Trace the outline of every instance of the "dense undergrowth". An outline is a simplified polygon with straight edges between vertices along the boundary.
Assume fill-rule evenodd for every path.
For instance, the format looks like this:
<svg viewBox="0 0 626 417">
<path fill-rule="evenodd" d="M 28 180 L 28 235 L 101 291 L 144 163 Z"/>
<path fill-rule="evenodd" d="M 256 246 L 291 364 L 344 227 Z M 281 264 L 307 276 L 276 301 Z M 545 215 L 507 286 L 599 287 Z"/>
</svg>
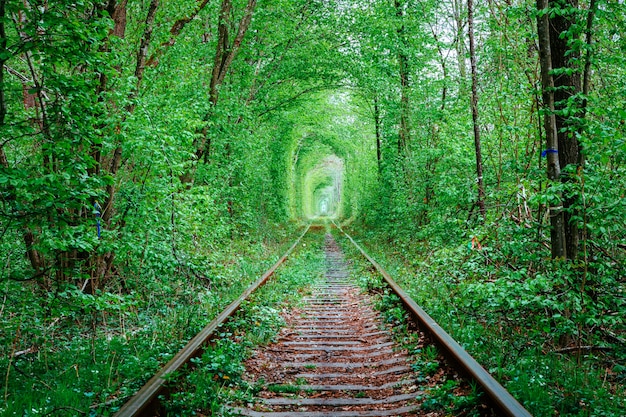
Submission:
<svg viewBox="0 0 626 417">
<path fill-rule="evenodd" d="M 176 390 L 164 404 L 168 414 L 177 416 L 206 415 L 217 416 L 228 415 L 228 404 L 254 401 L 254 395 L 263 389 L 264 381 L 250 383 L 245 374 L 244 362 L 250 355 L 253 349 L 274 341 L 278 333 L 285 323 L 282 314 L 297 306 L 302 297 L 310 292 L 309 287 L 325 273 L 322 233 L 310 233 L 302 241 L 299 248 L 290 256 L 287 262 L 268 283 L 257 291 L 245 302 L 237 313 L 221 327 L 218 336 L 200 358 L 194 359 L 194 369 L 179 378 L 172 378 L 171 384 Z"/>
<path fill-rule="evenodd" d="M 426 311 L 491 373 L 535 416 L 622 416 L 625 408 L 626 352 L 624 341 L 626 335 L 623 319 L 625 312 L 624 285 L 619 265 L 602 264 L 610 261 L 598 259 L 594 266 L 598 272 L 583 284 L 576 279 L 581 275 L 570 264 L 549 260 L 549 253 L 533 242 L 534 234 L 532 230 L 513 226 L 499 227 L 493 227 L 479 250 L 476 245 L 472 248 L 470 235 L 456 237 L 451 233 L 427 241 L 407 239 L 390 242 L 380 231 L 354 232 L 370 252 Z"/>
<path fill-rule="evenodd" d="M 238 239 L 220 249 L 202 247 L 183 265 L 175 257 L 154 251 L 161 273 L 154 267 L 121 270 L 125 284 L 114 291 L 86 293 L 75 285 L 65 285 L 45 295 L 36 284 L 26 285 L 8 280 L 3 285 L 4 298 L 1 310 L 3 321 L 0 365 L 3 370 L 3 400 L 0 406 L 0 414 L 22 416 L 51 415 L 106 415 L 114 411 L 140 387 L 188 341 L 233 300 L 286 250 L 296 230 L 276 230 L 275 240 Z M 192 272 L 189 267 L 191 259 L 197 265 Z"/>
</svg>

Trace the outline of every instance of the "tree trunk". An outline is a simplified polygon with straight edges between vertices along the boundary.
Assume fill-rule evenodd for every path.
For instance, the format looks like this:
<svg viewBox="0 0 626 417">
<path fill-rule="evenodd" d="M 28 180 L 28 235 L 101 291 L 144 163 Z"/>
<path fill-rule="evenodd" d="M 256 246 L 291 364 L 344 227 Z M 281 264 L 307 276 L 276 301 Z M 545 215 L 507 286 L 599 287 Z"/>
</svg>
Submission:
<svg viewBox="0 0 626 417">
<path fill-rule="evenodd" d="M 123 0 L 117 3 L 115 0 L 109 0 L 108 11 L 114 21 L 114 27 L 110 35 L 115 37 L 124 38 L 125 36 L 127 20 L 127 14 L 126 10 L 127 4 L 127 0 Z M 115 197 L 116 189 L 115 184 L 111 184 L 106 187 L 106 200 L 102 208 L 101 217 L 104 225 L 108 228 L 110 228 L 113 211 L 113 202 Z M 112 158 L 107 172 L 114 178 L 121 165 L 122 145 L 120 142 L 114 150 Z M 103 92 L 107 90 L 106 80 L 101 79 L 101 83 L 99 87 Z M 98 160 L 102 159 L 99 155 L 101 145 L 97 145 L 97 149 L 94 151 L 98 153 Z M 134 110 L 134 105 L 132 109 L 127 108 L 127 110 Z M 117 129 L 120 130 L 122 126 L 118 126 Z M 97 171 L 101 170 L 98 166 Z"/>
<path fill-rule="evenodd" d="M 146 63 L 147 66 L 157 66 L 160 58 L 164 54 L 167 49 L 175 44 L 177 38 L 187 24 L 190 22 L 206 7 L 210 0 L 202 0 L 190 14 L 175 21 L 170 30 L 170 38 L 159 46 L 150 56 Z"/>
<path fill-rule="evenodd" d="M 127 6 L 128 0 L 123 0 L 119 1 L 113 0 L 109 0 L 107 8 L 109 14 L 114 22 L 114 27 L 111 34 L 112 35 L 119 38 L 124 38 L 126 29 L 127 21 Z"/>
<path fill-rule="evenodd" d="M 461 83 L 463 84 L 466 77 L 466 69 L 465 56 L 466 52 L 465 45 L 463 41 L 464 38 L 463 33 L 463 26 L 464 24 L 463 19 L 462 0 L 452 0 L 452 4 L 455 24 L 456 36 L 456 49 L 458 66 L 459 70 L 459 74 L 461 79 Z"/>
<path fill-rule="evenodd" d="M 591 70 L 592 38 L 592 31 L 593 23 L 597 7 L 597 0 L 591 0 L 588 13 L 585 35 L 585 40 L 587 47 L 585 57 L 585 63 L 583 75 L 583 96 L 582 111 L 584 116 L 586 111 L 588 96 L 590 90 L 591 76 Z M 581 164 L 583 158 L 581 156 Z"/>
<path fill-rule="evenodd" d="M 468 10 L 468 29 L 470 48 L 471 76 L 472 76 L 471 99 L 471 106 L 473 125 L 477 180 L 478 194 L 476 203 L 479 209 L 480 215 L 483 221 L 486 215 L 485 200 L 485 193 L 483 177 L 483 168 L 481 148 L 480 130 L 478 108 L 477 75 L 477 68 L 473 24 L 473 0 L 468 0 L 467 4 Z"/>
<path fill-rule="evenodd" d="M 381 120 L 380 109 L 377 96 L 374 96 L 374 111 L 375 133 L 376 139 L 377 161 L 377 165 L 379 176 L 383 170 L 381 165 L 382 161 L 381 136 Z"/>
<path fill-rule="evenodd" d="M 132 114 L 136 107 L 135 100 L 138 96 L 146 65 L 147 52 L 150 45 L 154 22 L 159 3 L 159 0 L 151 0 L 146 16 L 144 30 L 136 56 L 136 64 L 134 74 L 136 78 L 135 85 L 129 94 L 130 103 L 126 107 L 127 114 Z M 93 291 L 98 289 L 109 273 L 115 258 L 115 253 L 111 252 L 96 256 L 92 261 L 92 281 L 89 287 Z M 100 216 L 104 227 L 111 229 L 114 212 L 114 202 L 117 190 L 114 182 L 106 186 L 106 200 L 102 208 Z M 123 0 L 114 6 L 114 29 L 111 35 L 122 38 L 125 36 L 126 24 L 126 12 L 127 0 Z M 108 170 L 109 175 L 115 177 L 122 165 L 123 144 L 119 142 L 113 153 Z M 117 129 L 121 130 L 127 115 L 124 115 Z"/>
<path fill-rule="evenodd" d="M 580 58 L 580 51 L 571 47 L 570 41 L 571 37 L 578 38 L 580 30 L 576 34 L 576 12 L 578 8 L 578 0 L 549 0 L 549 8 L 560 8 L 562 12 L 551 14 L 549 21 L 549 37 L 551 53 L 551 63 L 553 69 L 567 69 L 567 71 L 559 71 L 558 75 L 554 76 L 554 102 L 558 143 L 558 156 L 561 169 L 566 170 L 561 176 L 561 182 L 573 184 L 578 182 L 577 173 L 580 166 L 582 151 L 577 135 L 581 128 L 582 106 L 576 101 L 571 101 L 572 97 L 581 93 L 582 89 L 581 73 L 575 67 Z M 580 236 L 580 232 L 576 218 L 578 217 L 578 192 L 566 192 L 563 197 L 564 226 L 565 230 L 566 259 L 577 259 Z"/>
<path fill-rule="evenodd" d="M 397 32 L 399 44 L 398 46 L 399 50 L 398 55 L 399 71 L 401 91 L 400 114 L 400 125 L 398 137 L 398 155 L 404 155 L 410 142 L 410 131 L 409 114 L 410 110 L 409 95 L 409 65 L 406 50 L 408 46 L 405 32 L 403 4 L 399 0 L 395 0 L 396 15 L 399 22 Z"/>
<path fill-rule="evenodd" d="M 558 154 L 559 148 L 554 100 L 554 81 L 552 75 L 552 64 L 549 25 L 549 20 L 547 11 L 548 5 L 548 0 L 537 0 L 537 22 L 541 75 L 544 116 L 544 129 L 546 133 L 546 146 L 545 155 L 547 159 L 547 173 L 549 181 L 554 182 L 560 180 L 560 164 Z M 549 213 L 551 224 L 551 246 L 552 258 L 566 258 L 566 245 L 563 209 L 559 201 L 549 206 Z"/>
<path fill-rule="evenodd" d="M 32 267 L 36 274 L 41 274 L 45 268 L 45 262 L 43 257 L 35 248 L 35 237 L 31 230 L 25 227 L 22 236 L 26 250 L 26 254 Z M 5 65 L 10 57 L 4 55 L 0 60 L 0 131 L 3 131 L 7 111 L 4 79 L 5 69 Z M 6 19 L 6 0 L 0 0 L 0 52 L 6 51 L 7 45 L 7 39 L 5 23 Z M 5 169 L 9 169 L 9 162 L 4 147 L 4 138 L 0 138 L 0 166 Z"/>
<path fill-rule="evenodd" d="M 144 30 L 137 53 L 136 65 L 135 72 L 136 82 L 134 91 L 131 94 L 132 101 L 128 109 L 130 114 L 134 111 L 136 104 L 134 100 L 137 96 L 142 82 L 146 65 L 148 51 L 151 41 L 156 12 L 159 5 L 159 0 L 151 0 L 146 17 Z"/>
<path fill-rule="evenodd" d="M 447 57 L 442 48 L 440 40 L 434 27 L 431 24 L 431 32 L 436 43 L 439 58 L 442 71 L 443 81 L 441 97 L 441 104 L 440 109 L 441 111 L 445 110 L 446 104 L 447 91 L 448 81 L 448 75 L 446 59 Z"/>
<path fill-rule="evenodd" d="M 5 58 L 0 58 L 0 129 L 3 129 L 7 112 L 4 88 L 4 80 L 5 64 L 9 57 Z M 7 41 L 5 25 L 5 18 L 6 10 L 5 8 L 6 0 L 0 0 L 0 51 L 6 51 Z M 8 167 L 8 161 L 4 149 L 4 140 L 0 144 L 0 166 L 4 167 Z"/>
<path fill-rule="evenodd" d="M 219 89 L 222 84 L 229 69 L 240 48 L 246 33 L 250 25 L 254 11 L 256 6 L 257 0 L 249 0 L 239 24 L 235 38 L 231 44 L 229 40 L 231 23 L 230 18 L 232 11 L 232 0 L 222 0 L 222 4 L 219 18 L 218 29 L 218 37 L 214 62 L 209 89 L 209 100 L 211 108 L 205 118 L 207 122 L 211 117 L 211 113 L 213 109 L 217 104 L 219 100 Z M 196 163 L 203 161 L 208 162 L 207 157 L 210 151 L 210 144 L 209 131 L 206 126 L 201 132 L 200 139 L 195 142 Z M 188 172 L 183 175 L 182 182 L 190 182 L 193 180 L 193 172 Z"/>
</svg>

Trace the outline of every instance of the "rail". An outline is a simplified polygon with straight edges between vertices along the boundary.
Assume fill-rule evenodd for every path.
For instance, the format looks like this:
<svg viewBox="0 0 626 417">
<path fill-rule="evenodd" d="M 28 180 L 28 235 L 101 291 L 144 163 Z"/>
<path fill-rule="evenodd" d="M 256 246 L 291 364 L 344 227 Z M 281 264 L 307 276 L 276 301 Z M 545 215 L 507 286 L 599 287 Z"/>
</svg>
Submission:
<svg viewBox="0 0 626 417">
<path fill-rule="evenodd" d="M 343 233 L 362 254 L 378 271 L 383 277 L 387 284 L 401 300 L 405 307 L 420 324 L 420 328 L 430 335 L 435 343 L 444 350 L 444 355 L 451 359 L 480 385 L 490 400 L 492 404 L 503 416 L 512 417 L 533 417 L 498 381 L 497 381 L 461 346 L 446 332 L 399 286 L 383 268 L 360 247 L 353 238 L 349 235 L 338 225 L 333 222 L 334 226 Z"/>
<path fill-rule="evenodd" d="M 165 392 L 165 377 L 179 369 L 193 358 L 201 354 L 203 345 L 210 341 L 216 329 L 235 313 L 243 302 L 256 290 L 265 284 L 296 247 L 302 238 L 310 229 L 310 223 L 295 242 L 279 260 L 255 282 L 249 286 L 246 290 L 199 333 L 192 339 L 133 396 L 120 409 L 114 417 L 125 417 L 152 416 L 158 406 L 157 401 L 159 395 Z"/>
</svg>

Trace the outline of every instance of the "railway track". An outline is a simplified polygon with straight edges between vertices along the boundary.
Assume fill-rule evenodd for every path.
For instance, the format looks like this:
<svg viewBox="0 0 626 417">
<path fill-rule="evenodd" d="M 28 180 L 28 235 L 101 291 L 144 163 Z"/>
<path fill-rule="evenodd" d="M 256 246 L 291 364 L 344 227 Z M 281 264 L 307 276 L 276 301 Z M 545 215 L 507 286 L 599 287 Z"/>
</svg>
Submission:
<svg viewBox="0 0 626 417">
<path fill-rule="evenodd" d="M 244 416 L 261 417 L 386 416 L 400 415 L 415 411 L 417 407 L 411 404 L 422 392 L 418 390 L 407 352 L 397 348 L 378 313 L 372 308 L 371 301 L 349 278 L 349 271 L 340 251 L 331 235 L 326 235 L 327 271 L 324 279 L 316 284 L 311 295 L 306 299 L 304 308 L 294 311 L 278 342 L 268 348 L 258 350 L 247 363 L 247 369 L 253 373 L 256 381 L 265 380 L 265 390 L 259 393 L 260 400 L 249 408 L 238 408 L 232 411 Z"/>
<path fill-rule="evenodd" d="M 364 293 L 350 278 L 349 267 L 332 236 L 325 237 L 326 272 L 323 278 L 314 283 L 312 293 L 304 300 L 304 304 L 285 315 L 287 326 L 282 330 L 276 343 L 256 349 L 246 363 L 248 385 L 260 387 L 255 399 L 227 406 L 230 415 L 258 417 L 395 416 L 428 416 L 449 415 L 446 410 L 425 406 L 430 394 L 447 381 L 459 380 L 458 374 L 467 375 L 480 386 L 491 411 L 485 411 L 486 404 L 472 409 L 484 415 L 530 417 L 529 413 L 396 285 L 391 278 L 376 262 L 363 252 L 401 302 L 419 328 L 416 345 L 421 347 L 427 343 L 435 343 L 448 360 L 448 365 L 427 376 L 406 348 L 393 339 L 390 326 L 385 326 L 382 315 L 373 308 L 372 298 Z M 164 393 L 162 382 L 164 376 L 180 367 L 168 364 L 147 384 L 151 389 L 145 387 L 117 413 L 116 417 L 163 415 L 158 404 L 158 395 Z M 212 323 L 196 338 L 198 343 L 179 352 L 179 364 L 187 357 L 197 356 L 202 344 L 210 341 L 217 325 Z M 234 305 L 241 302 L 256 288 L 264 283 L 286 256 L 227 309 L 229 313 L 220 315 L 222 323 L 238 308 Z M 456 395 L 461 394 L 468 385 L 461 382 L 453 385 Z M 361 251 L 360 247 L 346 235 Z"/>
</svg>

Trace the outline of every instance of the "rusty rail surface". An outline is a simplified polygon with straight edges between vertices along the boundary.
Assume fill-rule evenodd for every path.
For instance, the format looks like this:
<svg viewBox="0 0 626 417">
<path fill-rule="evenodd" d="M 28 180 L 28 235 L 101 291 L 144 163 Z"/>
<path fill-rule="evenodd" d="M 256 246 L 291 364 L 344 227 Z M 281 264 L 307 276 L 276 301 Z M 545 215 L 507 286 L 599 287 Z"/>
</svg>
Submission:
<svg viewBox="0 0 626 417">
<path fill-rule="evenodd" d="M 490 400 L 493 407 L 499 411 L 499 415 L 510 417 L 533 417 L 498 381 L 497 381 L 461 346 L 426 313 L 391 277 L 388 273 L 355 242 L 353 238 L 349 235 L 338 225 L 333 222 L 334 226 L 343 233 L 379 272 L 383 277 L 387 284 L 401 300 L 405 307 L 418 322 L 421 330 L 425 331 L 433 340 L 438 345 L 444 350 L 444 355 L 452 360 L 480 385 Z"/>
<path fill-rule="evenodd" d="M 158 396 L 165 391 L 164 385 L 166 376 L 178 370 L 192 358 L 202 353 L 202 346 L 210 340 L 215 330 L 236 312 L 240 306 L 255 290 L 264 285 L 291 253 L 310 228 L 310 223 L 295 242 L 279 260 L 256 281 L 245 290 L 240 297 L 235 300 L 210 323 L 192 339 L 133 396 L 119 410 L 114 417 L 153 416 L 157 406 Z"/>
</svg>

